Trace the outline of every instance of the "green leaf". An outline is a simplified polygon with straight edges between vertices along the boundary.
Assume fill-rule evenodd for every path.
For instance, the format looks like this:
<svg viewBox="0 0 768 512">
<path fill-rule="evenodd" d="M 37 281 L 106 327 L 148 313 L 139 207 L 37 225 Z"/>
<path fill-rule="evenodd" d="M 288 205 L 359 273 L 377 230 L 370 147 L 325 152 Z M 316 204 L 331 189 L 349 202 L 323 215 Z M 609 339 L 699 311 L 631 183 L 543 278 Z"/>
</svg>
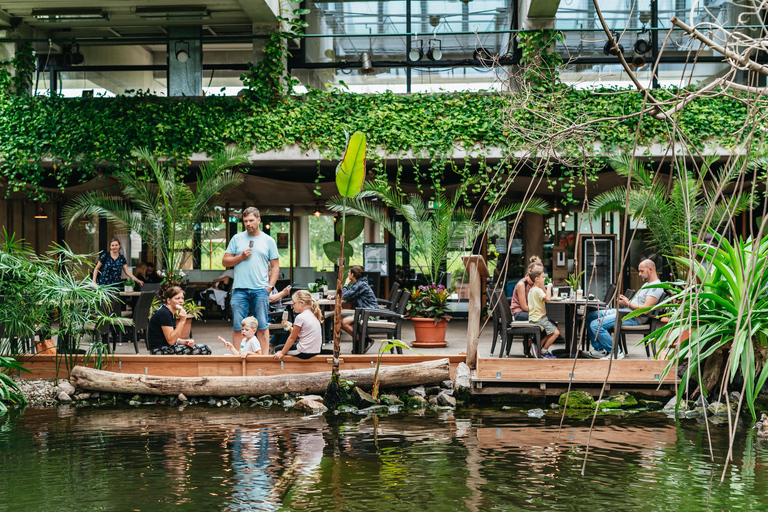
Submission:
<svg viewBox="0 0 768 512">
<path fill-rule="evenodd" d="M 345 240 L 348 241 L 352 240 L 358 237 L 364 231 L 365 218 L 361 216 L 350 216 L 346 218 L 346 226 L 345 230 L 341 222 L 337 222 L 335 228 L 337 234 L 341 235 L 343 230 L 345 233 Z"/>
<path fill-rule="evenodd" d="M 332 262 L 337 263 L 340 257 L 341 253 L 341 241 L 335 241 L 333 242 L 324 243 L 323 247 L 325 254 Z M 344 256 L 347 261 L 353 256 L 354 252 L 353 248 L 350 244 L 345 242 L 344 247 Z"/>
<path fill-rule="evenodd" d="M 354 197 L 361 191 L 365 176 L 366 148 L 366 136 L 361 132 L 354 132 L 350 138 L 344 155 L 336 170 L 336 182 L 340 195 L 347 197 Z"/>
</svg>

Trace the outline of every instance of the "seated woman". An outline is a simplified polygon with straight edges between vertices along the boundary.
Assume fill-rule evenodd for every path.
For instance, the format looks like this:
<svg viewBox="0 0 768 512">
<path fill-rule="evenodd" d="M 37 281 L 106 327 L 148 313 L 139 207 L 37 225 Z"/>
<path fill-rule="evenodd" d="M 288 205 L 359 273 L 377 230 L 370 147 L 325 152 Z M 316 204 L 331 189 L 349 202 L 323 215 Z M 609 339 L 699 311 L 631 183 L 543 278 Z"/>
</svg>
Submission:
<svg viewBox="0 0 768 512">
<path fill-rule="evenodd" d="M 349 273 L 345 283 L 342 289 L 342 300 L 352 303 L 354 308 L 376 309 L 380 308 L 374 293 L 367 280 L 362 267 L 356 265 L 350 267 Z M 353 328 L 354 316 L 344 316 L 341 321 L 341 328 L 351 336 L 353 333 Z"/>
<path fill-rule="evenodd" d="M 147 265 L 143 262 L 138 264 L 135 268 L 133 273 L 136 278 L 145 283 L 147 282 Z"/>
<path fill-rule="evenodd" d="M 510 303 L 510 310 L 514 321 L 529 321 L 529 306 L 527 298 L 530 291 L 533 286 L 533 282 L 530 277 L 531 271 L 537 268 L 544 269 L 540 259 L 536 256 L 532 256 L 530 262 L 526 276 L 517 283 L 514 289 Z"/>
<path fill-rule="evenodd" d="M 149 321 L 147 332 L 147 339 L 151 354 L 156 355 L 211 355 L 211 348 L 207 345 L 196 345 L 192 339 L 181 339 L 180 334 L 187 319 L 187 314 L 183 308 L 184 300 L 184 292 L 179 286 L 172 286 L 167 289 L 164 294 L 165 303 L 154 313 Z"/>
<path fill-rule="evenodd" d="M 286 355 L 293 355 L 305 359 L 321 353 L 322 345 L 322 332 L 321 323 L 323 319 L 319 306 L 312 298 L 309 292 L 305 290 L 299 290 L 293 294 L 292 299 L 295 316 L 293 326 L 286 320 L 281 321 L 284 327 L 292 327 L 286 344 L 275 347 L 274 359 L 280 360 Z M 296 348 L 291 350 L 297 339 Z"/>
</svg>

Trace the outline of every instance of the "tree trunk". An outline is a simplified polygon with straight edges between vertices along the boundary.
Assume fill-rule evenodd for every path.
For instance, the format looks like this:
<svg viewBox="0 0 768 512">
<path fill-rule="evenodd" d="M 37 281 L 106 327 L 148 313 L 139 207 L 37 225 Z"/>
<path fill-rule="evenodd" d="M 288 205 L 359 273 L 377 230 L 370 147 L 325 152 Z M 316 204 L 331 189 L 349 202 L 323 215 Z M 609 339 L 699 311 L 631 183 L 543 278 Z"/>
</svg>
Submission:
<svg viewBox="0 0 768 512">
<path fill-rule="evenodd" d="M 167 377 L 116 373 L 77 366 L 71 372 L 70 381 L 76 388 L 95 391 L 173 396 L 182 393 L 186 396 L 214 396 L 225 397 L 245 395 L 249 396 L 272 395 L 293 392 L 308 394 L 319 394 L 325 392 L 331 378 L 328 372 L 271 376 L 221 377 Z M 380 387 L 402 387 L 441 382 L 450 379 L 450 366 L 448 358 L 407 365 L 383 367 L 379 370 Z M 339 372 L 341 379 L 351 381 L 363 388 L 369 389 L 373 386 L 374 368 L 361 370 L 347 370 Z"/>
</svg>

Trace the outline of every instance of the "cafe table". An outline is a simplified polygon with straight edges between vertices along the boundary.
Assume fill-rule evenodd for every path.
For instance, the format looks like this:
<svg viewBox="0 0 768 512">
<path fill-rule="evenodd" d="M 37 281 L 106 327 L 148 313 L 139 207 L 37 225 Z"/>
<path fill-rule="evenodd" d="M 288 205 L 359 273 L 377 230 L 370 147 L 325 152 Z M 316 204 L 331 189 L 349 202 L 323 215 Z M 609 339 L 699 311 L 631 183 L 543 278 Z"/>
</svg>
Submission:
<svg viewBox="0 0 768 512">
<path fill-rule="evenodd" d="M 602 301 L 594 299 L 586 299 L 566 298 L 564 299 L 554 299 L 546 305 L 549 308 L 561 303 L 564 308 L 564 319 L 562 332 L 565 343 L 565 348 L 570 357 L 576 357 L 578 352 L 579 342 L 577 333 L 580 329 L 580 322 L 576 322 L 577 316 L 586 315 L 587 311 L 591 309 L 596 309 L 606 304 Z M 583 308 L 583 312 L 579 315 L 579 310 Z"/>
</svg>

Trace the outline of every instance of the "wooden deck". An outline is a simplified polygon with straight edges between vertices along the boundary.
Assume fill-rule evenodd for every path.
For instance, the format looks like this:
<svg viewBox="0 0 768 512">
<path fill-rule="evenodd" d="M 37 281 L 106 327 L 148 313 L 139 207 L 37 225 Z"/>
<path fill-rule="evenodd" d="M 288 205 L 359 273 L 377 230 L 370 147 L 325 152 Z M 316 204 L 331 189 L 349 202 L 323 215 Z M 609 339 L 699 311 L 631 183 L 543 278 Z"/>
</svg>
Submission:
<svg viewBox="0 0 768 512">
<path fill-rule="evenodd" d="M 580 389 L 596 393 L 605 381 L 611 393 L 622 391 L 633 393 L 638 392 L 651 396 L 672 396 L 677 384 L 676 371 L 671 371 L 662 381 L 661 376 L 669 361 L 661 360 L 626 359 L 613 361 L 606 381 L 610 362 L 601 360 L 578 360 L 566 359 L 553 360 L 514 358 L 479 358 L 477 368 L 472 374 L 472 394 L 483 395 L 516 394 L 546 396 L 558 395 L 566 391 L 570 383 L 572 389 Z M 287 356 L 281 363 L 270 356 L 249 356 L 245 361 L 233 356 L 181 356 L 115 355 L 107 359 L 101 368 L 112 372 L 161 376 L 195 377 L 218 376 L 265 376 L 297 374 L 331 371 L 332 357 L 320 356 L 307 360 Z M 32 372 L 21 374 L 26 379 L 51 378 L 65 378 L 67 374 L 63 356 L 49 355 L 34 355 L 27 358 L 21 357 L 20 362 Z M 406 355 L 386 355 L 382 357 L 382 366 L 402 365 L 445 358 L 450 360 L 452 379 L 459 363 L 464 362 L 466 357 L 462 354 L 428 356 Z M 340 370 L 372 368 L 377 360 L 373 355 L 342 355 Z M 88 366 L 94 367 L 93 358 Z M 83 364 L 80 357 L 77 364 Z"/>
</svg>

